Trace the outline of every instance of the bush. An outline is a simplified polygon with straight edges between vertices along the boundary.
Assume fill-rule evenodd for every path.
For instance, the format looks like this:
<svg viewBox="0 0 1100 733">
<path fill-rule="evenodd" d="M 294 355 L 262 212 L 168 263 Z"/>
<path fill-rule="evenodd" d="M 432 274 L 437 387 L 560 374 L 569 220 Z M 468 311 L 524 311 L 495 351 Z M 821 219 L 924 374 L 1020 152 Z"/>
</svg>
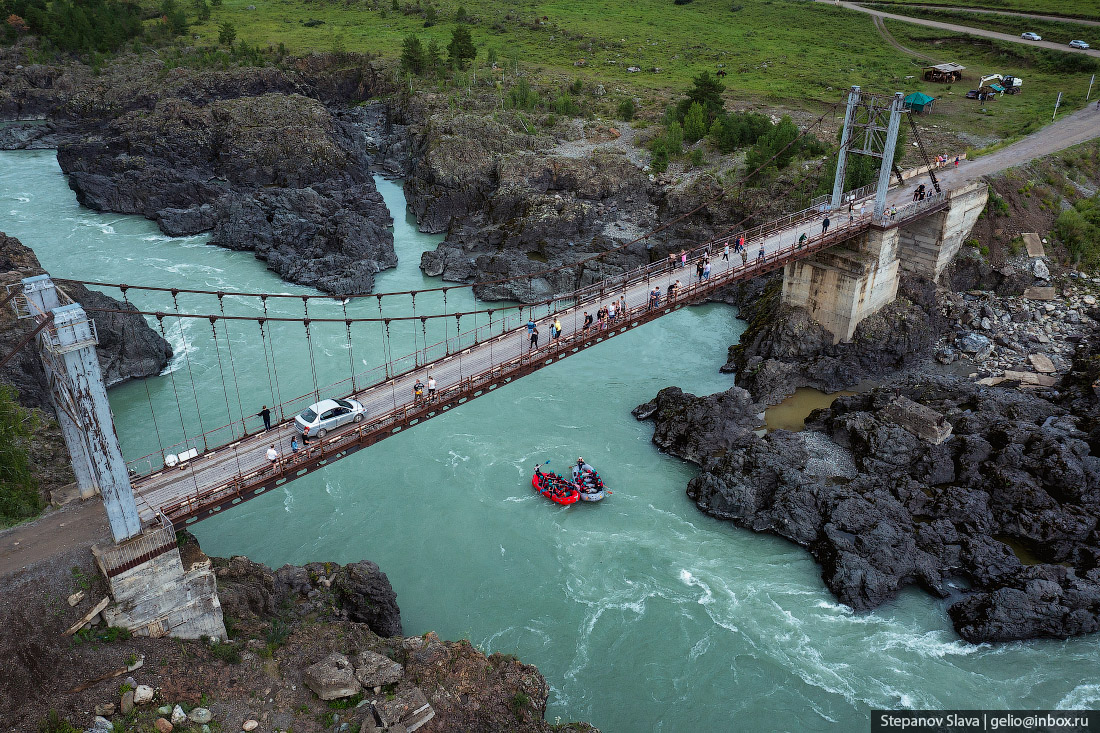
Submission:
<svg viewBox="0 0 1100 733">
<path fill-rule="evenodd" d="M 1063 211 L 1055 221 L 1054 234 L 1066 247 L 1078 267 L 1096 268 L 1100 263 L 1100 193 L 1090 198 L 1077 201 L 1073 208 Z"/>
<path fill-rule="evenodd" d="M 512 109 L 527 110 L 532 110 L 538 102 L 538 96 L 526 78 L 520 78 L 515 85 L 510 88 L 505 99 L 505 106 Z"/>
<path fill-rule="evenodd" d="M 451 62 L 461 69 L 465 67 L 466 63 L 476 57 L 476 49 L 473 43 L 471 34 L 467 26 L 463 25 L 459 25 L 453 30 L 451 40 L 448 46 L 448 53 Z"/>
<path fill-rule="evenodd" d="M 617 116 L 620 120 L 629 122 L 634 119 L 636 112 L 635 106 L 633 100 L 629 98 L 620 101 L 617 110 Z"/>
<path fill-rule="evenodd" d="M 704 111 L 702 105 L 697 102 L 693 102 L 684 118 L 683 125 L 683 135 L 685 140 L 689 143 L 694 143 L 701 139 L 707 133 L 707 125 Z"/>
</svg>

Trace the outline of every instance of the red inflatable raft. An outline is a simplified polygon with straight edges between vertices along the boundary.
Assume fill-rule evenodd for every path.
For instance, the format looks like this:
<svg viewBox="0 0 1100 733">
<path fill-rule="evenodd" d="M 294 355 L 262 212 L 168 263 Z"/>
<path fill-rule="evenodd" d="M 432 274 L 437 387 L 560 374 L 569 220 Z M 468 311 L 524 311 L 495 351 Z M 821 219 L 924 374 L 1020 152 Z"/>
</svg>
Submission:
<svg viewBox="0 0 1100 733">
<path fill-rule="evenodd" d="M 532 487 L 541 494 L 555 503 L 562 505 L 568 505 L 576 503 L 580 497 L 580 493 L 572 482 L 559 475 L 552 472 L 543 472 L 537 466 L 532 479 Z"/>
</svg>

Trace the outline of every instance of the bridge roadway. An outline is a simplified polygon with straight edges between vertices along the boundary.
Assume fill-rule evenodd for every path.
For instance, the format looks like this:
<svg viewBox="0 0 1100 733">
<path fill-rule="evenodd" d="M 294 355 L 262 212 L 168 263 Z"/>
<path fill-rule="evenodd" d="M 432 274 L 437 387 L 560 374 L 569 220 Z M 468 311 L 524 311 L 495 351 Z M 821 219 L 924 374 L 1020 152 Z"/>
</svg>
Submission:
<svg viewBox="0 0 1100 733">
<path fill-rule="evenodd" d="M 319 468 L 534 371 L 700 299 L 723 286 L 773 271 L 787 262 L 842 242 L 872 227 L 869 200 L 864 214 L 849 222 L 847 212 L 833 212 L 828 233 L 822 233 L 822 212 L 810 209 L 748 231 L 746 264 L 731 250 L 729 263 L 723 260 L 721 240 L 709 243 L 712 272 L 708 281 L 697 282 L 694 265 L 704 248 L 693 249 L 687 266 L 671 270 L 666 262 L 653 263 L 558 299 L 572 302 L 556 311 L 564 330 L 557 340 L 549 339 L 551 316 L 535 316 L 541 336 L 537 350 L 530 349 L 526 328 L 522 325 L 490 337 L 488 333 L 473 346 L 460 342 L 446 350 L 450 354 L 349 395 L 365 405 L 368 419 L 337 430 L 291 454 L 289 444 L 294 431 L 291 419 L 220 448 L 209 450 L 175 468 L 167 468 L 133 479 L 135 497 L 143 524 L 153 521 L 159 511 L 177 524 L 198 521 Z M 879 222 L 882 226 L 893 226 L 943 208 L 948 204 L 942 195 L 918 204 L 907 202 L 908 190 L 895 190 L 890 199 L 900 209 L 896 219 Z M 629 308 L 604 330 L 582 328 L 582 312 L 595 313 L 599 307 L 621 297 Z M 418 377 L 426 382 L 429 374 L 435 377 L 440 392 L 433 403 L 413 404 L 412 386 Z M 648 295 L 654 286 L 662 288 L 660 308 L 648 309 Z M 679 279 L 682 285 L 671 303 L 665 296 L 670 283 Z M 272 444 L 281 455 L 273 465 L 265 455 Z M 804 232 L 809 240 L 800 248 L 796 242 Z M 758 259 L 759 247 L 764 246 L 765 259 Z"/>
</svg>

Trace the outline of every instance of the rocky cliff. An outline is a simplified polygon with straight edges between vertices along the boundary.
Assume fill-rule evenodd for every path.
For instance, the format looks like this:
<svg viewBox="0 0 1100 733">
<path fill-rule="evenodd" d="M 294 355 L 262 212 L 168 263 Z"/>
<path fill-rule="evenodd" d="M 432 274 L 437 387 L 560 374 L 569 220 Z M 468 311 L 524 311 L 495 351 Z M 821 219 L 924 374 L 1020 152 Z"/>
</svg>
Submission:
<svg viewBox="0 0 1100 733">
<path fill-rule="evenodd" d="M 1100 463 L 1076 417 L 1065 405 L 1030 393 L 981 386 L 958 378 L 909 376 L 873 392 L 838 399 L 830 409 L 812 414 L 805 432 L 776 431 L 760 437 L 752 432 L 759 406 L 741 389 L 699 398 L 669 387 L 635 413 L 655 421 L 654 441 L 663 448 L 702 467 L 701 473 L 688 484 L 687 494 L 704 512 L 753 530 L 779 535 L 807 548 L 821 564 L 824 583 L 843 602 L 857 610 L 873 609 L 894 598 L 902 587 L 913 584 L 951 602 L 948 612 L 960 636 L 974 642 L 1077 635 L 1100 630 L 1100 537 L 1096 507 L 1100 497 Z M 1072 393 L 1076 409 L 1100 415 L 1100 400 L 1083 388 Z M 1080 364 L 1094 365 L 1096 356 L 1081 357 Z"/>
<path fill-rule="evenodd" d="M 150 328 L 142 316 L 124 313 L 91 313 L 100 341 L 97 351 L 105 381 L 110 386 L 135 378 L 141 378 L 157 374 L 165 368 L 172 353 L 171 345 Z M 0 373 L 0 380 L 13 384 L 20 391 L 20 401 L 27 406 L 49 408 L 48 388 L 41 362 L 32 344 L 22 349 Z M 0 287 L 18 283 L 22 278 L 43 273 L 35 253 L 17 239 L 0 232 Z M 26 332 L 24 322 L 17 321 L 10 306 L 0 310 L 0 353 L 7 357 Z M 81 286 L 66 284 L 64 289 L 77 302 L 89 308 L 97 307 L 124 310 L 135 310 L 132 306 Z"/>
<path fill-rule="evenodd" d="M 348 112 L 346 106 L 385 89 L 369 63 L 339 63 L 330 57 L 310 56 L 289 68 L 239 68 L 226 71 L 169 70 L 155 57 L 131 57 L 111 65 L 97 78 L 77 66 L 35 67 L 14 64 L 11 55 L 0 59 L 0 73 L 10 84 L 0 103 L 0 116 L 43 115 L 46 123 L 10 129 L 0 139 L 5 147 L 59 146 L 58 160 L 80 202 L 94 209 L 147 216 L 170 236 L 212 231 L 211 243 L 254 253 L 283 278 L 335 293 L 370 292 L 376 272 L 395 265 L 390 216 L 373 183 L 363 113 Z"/>
</svg>

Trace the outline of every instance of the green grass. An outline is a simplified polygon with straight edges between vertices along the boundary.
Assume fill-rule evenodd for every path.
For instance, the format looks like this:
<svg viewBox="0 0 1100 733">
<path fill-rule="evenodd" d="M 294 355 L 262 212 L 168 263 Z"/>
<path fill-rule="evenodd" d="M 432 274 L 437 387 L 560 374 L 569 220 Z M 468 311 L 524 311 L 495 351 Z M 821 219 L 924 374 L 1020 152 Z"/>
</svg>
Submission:
<svg viewBox="0 0 1100 733">
<path fill-rule="evenodd" d="M 1067 44 L 1070 40 L 1081 39 L 1093 44 L 1094 39 L 1100 39 L 1100 26 L 1092 26 L 1066 21 L 1056 21 L 1034 20 L 1022 17 L 992 13 L 972 13 L 942 9 L 901 6 L 880 2 L 868 3 L 868 7 L 907 16 L 945 22 L 1016 35 L 1029 31 L 1038 33 L 1046 41 Z"/>
<path fill-rule="evenodd" d="M 955 61 L 967 66 L 966 78 L 952 85 L 923 82 L 918 74 L 904 82 L 902 92 L 922 91 L 937 98 L 936 113 L 924 119 L 924 123 L 970 133 L 982 137 L 1011 139 L 1031 133 L 1050 122 L 1058 92 L 1064 92 L 1060 114 L 1073 111 L 1083 106 L 1092 70 L 1074 68 L 1079 64 L 1096 67 L 1096 59 L 1007 42 L 991 41 L 887 19 L 887 28 L 902 45 L 950 61 Z M 1023 78 L 1022 93 L 1015 95 L 1006 95 L 986 103 L 965 99 L 965 92 L 977 86 L 978 77 L 990 73 L 1013 74 Z"/>
<path fill-rule="evenodd" d="M 995 10 L 1100 20 L 1100 0 L 1074 0 L 1074 2 L 1065 2 L 1061 0 L 920 0 L 919 4 L 952 7 L 966 7 L 978 9 Z M 888 4 L 903 7 L 909 4 L 906 0 L 879 0 L 884 4 Z"/>
</svg>

